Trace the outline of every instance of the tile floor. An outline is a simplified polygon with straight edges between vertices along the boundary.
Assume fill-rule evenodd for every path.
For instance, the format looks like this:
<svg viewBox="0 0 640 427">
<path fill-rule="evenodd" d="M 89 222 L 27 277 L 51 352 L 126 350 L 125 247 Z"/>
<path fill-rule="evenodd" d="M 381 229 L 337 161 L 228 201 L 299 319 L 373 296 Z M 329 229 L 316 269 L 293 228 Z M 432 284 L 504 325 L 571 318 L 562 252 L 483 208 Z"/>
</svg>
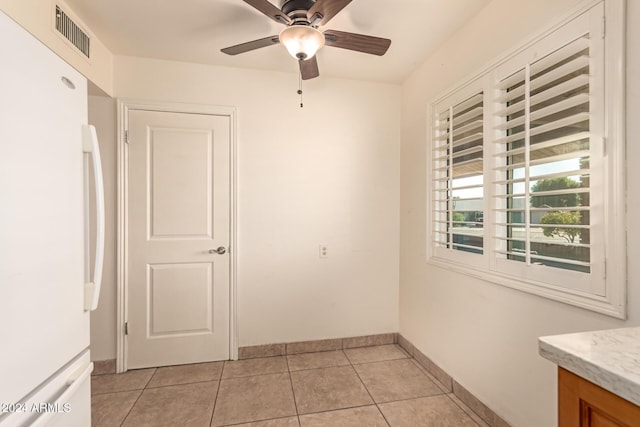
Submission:
<svg viewBox="0 0 640 427">
<path fill-rule="evenodd" d="M 413 427 L 425 426 L 442 427 L 488 427 L 476 415 L 425 371 L 396 344 L 370 347 L 224 362 L 217 362 L 136 370 L 120 375 L 97 375 L 92 377 L 92 426 L 154 426 L 175 426 L 316 427 L 320 426 Z"/>
</svg>

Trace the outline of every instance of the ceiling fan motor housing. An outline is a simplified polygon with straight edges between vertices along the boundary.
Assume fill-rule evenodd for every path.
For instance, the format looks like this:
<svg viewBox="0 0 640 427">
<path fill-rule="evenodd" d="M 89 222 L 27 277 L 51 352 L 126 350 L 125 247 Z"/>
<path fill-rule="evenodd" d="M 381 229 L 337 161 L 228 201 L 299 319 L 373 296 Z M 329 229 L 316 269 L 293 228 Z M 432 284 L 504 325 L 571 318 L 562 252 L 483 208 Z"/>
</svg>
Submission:
<svg viewBox="0 0 640 427">
<path fill-rule="evenodd" d="M 314 5 L 315 1 L 313 0 L 281 0 L 280 3 L 282 12 L 283 12 L 293 19 L 297 17 L 298 14 L 303 14 L 306 18 L 306 12 Z M 290 15 L 293 14 L 294 16 Z"/>
</svg>

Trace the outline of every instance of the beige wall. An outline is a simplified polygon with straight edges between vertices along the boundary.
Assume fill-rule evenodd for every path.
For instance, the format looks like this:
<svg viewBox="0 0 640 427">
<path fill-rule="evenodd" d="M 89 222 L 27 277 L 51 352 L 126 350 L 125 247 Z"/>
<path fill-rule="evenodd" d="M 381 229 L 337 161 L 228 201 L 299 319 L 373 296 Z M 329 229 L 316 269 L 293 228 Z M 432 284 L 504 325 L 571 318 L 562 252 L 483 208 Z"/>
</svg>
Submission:
<svg viewBox="0 0 640 427">
<path fill-rule="evenodd" d="M 126 57 L 115 57 L 114 96 L 131 99 L 234 106 L 238 109 L 237 165 L 238 169 L 238 318 L 240 346 L 394 332 L 398 330 L 398 307 L 400 86 L 325 78 L 304 83 L 304 109 L 299 108 L 298 77 L 294 74 L 236 69 Z M 92 316 L 93 357 L 97 360 L 115 357 L 115 281 L 105 280 L 100 309 Z M 103 151 L 114 151 L 112 104 L 99 98 L 90 98 L 90 119 L 96 118 Z M 116 171 L 114 162 L 105 163 L 105 173 L 113 186 Z M 329 258 L 319 259 L 320 243 L 329 245 Z M 113 259 L 105 261 L 105 277 L 114 271 L 115 265 Z M 111 191 L 106 206 L 115 206 L 115 192 Z M 110 243 L 115 238 L 108 221 L 107 236 Z"/>
<path fill-rule="evenodd" d="M 519 427 L 556 426 L 556 366 L 537 355 L 537 336 L 636 325 L 640 324 L 640 268 L 634 261 L 640 257 L 638 217 L 640 213 L 640 196 L 632 191 L 628 196 L 629 268 L 629 320 L 625 322 L 427 265 L 426 260 L 426 164 L 428 157 L 426 146 L 426 106 L 435 97 L 477 71 L 518 42 L 529 37 L 580 2 L 573 0 L 551 0 L 529 1 L 495 0 L 444 45 L 404 82 L 403 88 L 401 164 L 400 332 L 448 372 L 460 383 L 512 424 Z M 640 113 L 640 84 L 636 76 L 640 75 L 640 62 L 637 53 L 640 48 L 640 2 L 628 1 L 628 160 L 640 159 L 637 140 L 640 128 L 637 118 Z M 635 166 L 628 169 L 628 182 L 640 181 L 640 170 Z"/>
<path fill-rule="evenodd" d="M 0 0 L 0 9 L 13 19 L 91 81 L 90 92 L 103 92 L 107 94 L 112 94 L 113 56 L 110 52 L 81 20 L 74 16 L 73 10 L 60 0 L 53 1 L 49 0 Z M 54 14 L 55 4 L 60 5 L 71 18 L 91 35 L 91 57 L 89 60 L 65 39 L 57 33 L 54 27 Z"/>
</svg>

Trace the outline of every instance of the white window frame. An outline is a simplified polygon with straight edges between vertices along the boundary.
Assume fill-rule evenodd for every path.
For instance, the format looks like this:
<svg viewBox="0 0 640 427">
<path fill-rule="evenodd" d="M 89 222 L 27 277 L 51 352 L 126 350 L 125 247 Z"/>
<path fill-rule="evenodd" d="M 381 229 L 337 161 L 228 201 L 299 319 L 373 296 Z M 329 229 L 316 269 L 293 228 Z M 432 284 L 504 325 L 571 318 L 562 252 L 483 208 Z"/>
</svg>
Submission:
<svg viewBox="0 0 640 427">
<path fill-rule="evenodd" d="M 470 82 L 463 87 L 457 89 L 454 93 L 440 101 L 429 106 L 429 119 L 432 126 L 434 114 L 445 109 L 452 107 L 483 91 L 483 105 L 490 101 L 486 91 L 487 86 L 490 81 L 489 76 L 487 75 Z M 483 256 L 462 251 L 457 251 L 436 247 L 432 247 L 433 257 L 444 259 L 453 262 L 459 262 L 466 265 L 477 267 L 483 266 Z M 430 203 L 433 202 L 435 186 L 430 179 L 430 185 L 428 197 Z M 483 233 L 483 242 L 488 242 L 491 236 L 485 226 Z M 487 196 L 485 193 L 483 207 L 484 212 L 488 211 L 490 207 L 487 201 Z M 485 120 L 483 126 L 483 133 L 486 135 L 489 130 L 487 121 Z M 434 177 L 433 162 L 430 158 L 429 163 L 431 169 L 430 177 Z M 432 236 L 434 232 L 433 222 L 430 221 L 431 230 L 430 235 Z M 483 164 L 486 178 L 486 170 L 487 160 L 485 157 Z M 430 153 L 434 144 L 430 143 L 429 148 Z M 428 212 L 434 212 L 432 207 Z M 430 135 L 435 134 L 430 130 Z M 487 141 L 483 141 L 484 146 Z M 429 241 L 434 240 L 430 237 Z"/>
<path fill-rule="evenodd" d="M 625 105 L 625 0 L 592 0 L 584 2 L 548 29 L 490 64 L 455 88 L 438 97 L 428 105 L 427 212 L 427 261 L 431 264 L 491 282 L 622 319 L 626 319 L 626 299 L 627 277 L 626 268 Z M 571 23 L 598 7 L 604 7 L 604 18 L 600 24 L 604 45 L 604 103 L 592 98 L 591 104 L 604 109 L 601 141 L 592 140 L 591 144 L 602 145 L 603 153 L 600 171 L 603 175 L 603 189 L 598 184 L 591 188 L 592 200 L 596 200 L 595 194 L 603 194 L 596 199 L 604 204 L 602 229 L 604 248 L 601 252 L 604 259 L 600 268 L 592 269 L 593 281 L 582 288 L 576 284 L 566 287 L 546 281 L 544 275 L 530 274 L 525 265 L 502 268 L 495 255 L 493 202 L 496 189 L 490 184 L 495 179 L 492 160 L 496 132 L 493 125 L 492 98 L 495 94 L 495 84 L 505 66 L 528 54 L 531 49 L 548 44 L 549 40 L 562 39 L 562 34 L 571 31 Z M 481 90 L 484 94 L 484 143 L 485 147 L 484 162 L 484 251 L 483 255 L 436 247 L 433 243 L 434 232 L 433 215 L 434 166 L 431 157 L 433 145 L 433 116 L 448 104 L 452 105 Z M 575 279 L 576 274 L 562 269 L 548 268 L 563 276 Z"/>
</svg>

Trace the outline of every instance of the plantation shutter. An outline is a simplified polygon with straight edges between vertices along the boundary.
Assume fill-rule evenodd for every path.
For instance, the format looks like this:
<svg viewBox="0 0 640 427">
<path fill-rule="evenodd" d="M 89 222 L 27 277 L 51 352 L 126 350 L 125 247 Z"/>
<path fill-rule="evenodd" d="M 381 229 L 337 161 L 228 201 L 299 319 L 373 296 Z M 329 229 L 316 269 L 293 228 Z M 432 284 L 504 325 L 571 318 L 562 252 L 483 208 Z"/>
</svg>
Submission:
<svg viewBox="0 0 640 427">
<path fill-rule="evenodd" d="M 438 248 L 461 251 L 477 254 L 483 254 L 484 191 L 483 186 L 483 161 L 484 157 L 483 134 L 484 118 L 483 93 L 479 92 L 453 105 L 445 104 L 436 111 L 433 124 L 434 134 L 433 159 L 434 164 L 433 225 L 433 243 Z"/>
<path fill-rule="evenodd" d="M 533 294 L 622 318 L 625 314 L 624 151 L 624 1 L 613 0 L 588 5 L 497 60 L 484 71 L 437 98 L 429 106 L 429 241 L 427 259 L 433 265 Z"/>
<path fill-rule="evenodd" d="M 594 35 L 588 30 L 542 56 L 528 62 L 497 82 L 497 106 L 494 116 L 495 129 L 498 135 L 494 142 L 495 163 L 494 174 L 495 195 L 493 236 L 495 244 L 494 254 L 498 265 L 512 266 L 532 278 L 551 283 L 561 281 L 560 285 L 576 289 L 585 288 L 580 282 L 579 274 L 590 274 L 603 268 L 601 257 L 593 254 L 595 231 L 601 224 L 600 210 L 594 211 L 592 196 L 594 185 L 598 187 L 602 173 L 597 171 L 594 179 L 595 163 L 601 170 L 602 156 L 602 115 L 595 109 L 593 100 L 601 96 L 601 87 L 593 77 L 602 71 L 598 61 L 602 56 L 594 42 Z M 524 270 L 514 264 L 535 267 Z"/>
</svg>

